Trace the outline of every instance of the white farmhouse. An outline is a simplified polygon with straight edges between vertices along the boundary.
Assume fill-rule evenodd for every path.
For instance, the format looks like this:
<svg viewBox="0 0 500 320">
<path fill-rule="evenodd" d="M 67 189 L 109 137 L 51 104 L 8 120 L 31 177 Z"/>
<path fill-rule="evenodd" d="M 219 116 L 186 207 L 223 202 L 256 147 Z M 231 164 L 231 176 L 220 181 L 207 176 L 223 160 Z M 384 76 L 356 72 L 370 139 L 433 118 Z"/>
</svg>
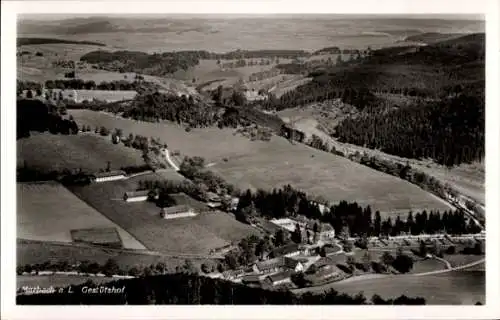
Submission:
<svg viewBox="0 0 500 320">
<path fill-rule="evenodd" d="M 138 202 L 145 201 L 149 198 L 148 197 L 150 191 L 148 190 L 140 190 L 142 191 L 138 191 L 126 192 L 123 197 L 124 201 L 129 202 Z"/>
<path fill-rule="evenodd" d="M 102 172 L 94 174 L 94 181 L 100 183 L 98 182 L 103 182 L 121 180 L 126 179 L 126 173 L 123 171 L 120 170 L 116 171 Z"/>
<path fill-rule="evenodd" d="M 197 213 L 194 209 L 189 206 L 185 205 L 176 205 L 178 206 L 166 207 L 161 209 L 160 216 L 165 219 L 170 219 L 186 217 L 192 217 L 197 215 Z"/>
</svg>

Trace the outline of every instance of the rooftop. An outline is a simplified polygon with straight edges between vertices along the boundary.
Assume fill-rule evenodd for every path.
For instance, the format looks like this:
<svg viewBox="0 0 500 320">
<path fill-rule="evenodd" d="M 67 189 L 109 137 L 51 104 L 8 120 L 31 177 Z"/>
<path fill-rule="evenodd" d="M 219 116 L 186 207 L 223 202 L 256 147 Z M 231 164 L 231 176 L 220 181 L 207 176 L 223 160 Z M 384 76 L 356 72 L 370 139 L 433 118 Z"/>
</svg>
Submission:
<svg viewBox="0 0 500 320">
<path fill-rule="evenodd" d="M 277 248 L 272 251 L 273 256 L 276 257 L 282 256 L 287 254 L 299 251 L 299 245 L 294 243 L 290 244 L 280 247 Z"/>
<path fill-rule="evenodd" d="M 137 197 L 148 196 L 150 190 L 138 190 L 140 191 L 135 191 L 125 192 L 125 195 L 129 198 L 133 197 Z"/>
<path fill-rule="evenodd" d="M 280 281 L 291 277 L 292 273 L 293 272 L 287 271 L 279 273 L 272 275 L 271 274 L 268 278 L 273 282 Z"/>
<path fill-rule="evenodd" d="M 246 275 L 248 276 L 244 276 L 242 279 L 243 282 L 260 282 L 260 277 L 257 275 Z"/>
<path fill-rule="evenodd" d="M 96 173 L 93 175 L 97 178 L 102 178 L 107 177 L 118 176 L 122 175 L 125 176 L 126 174 L 124 171 L 120 170 L 116 170 L 114 171 L 102 172 Z"/>
<path fill-rule="evenodd" d="M 174 214 L 190 211 L 193 209 L 189 206 L 185 205 L 176 205 L 178 206 L 174 206 L 162 208 L 163 213 L 167 214 Z"/>
<path fill-rule="evenodd" d="M 276 258 L 260 262 L 257 262 L 256 265 L 259 270 L 270 269 L 284 266 L 285 262 L 283 258 L 281 257 L 277 257 L 279 258 Z"/>
</svg>

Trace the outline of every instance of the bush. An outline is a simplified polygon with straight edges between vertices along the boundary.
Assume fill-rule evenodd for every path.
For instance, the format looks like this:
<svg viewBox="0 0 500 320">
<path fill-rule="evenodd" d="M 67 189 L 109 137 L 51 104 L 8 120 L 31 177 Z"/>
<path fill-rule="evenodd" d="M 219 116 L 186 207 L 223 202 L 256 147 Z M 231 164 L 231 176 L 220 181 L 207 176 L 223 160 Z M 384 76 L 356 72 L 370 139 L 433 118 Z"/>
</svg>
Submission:
<svg viewBox="0 0 500 320">
<path fill-rule="evenodd" d="M 110 132 L 109 131 L 108 129 L 103 126 L 102 126 L 99 131 L 100 135 L 103 136 L 108 136 Z"/>
<path fill-rule="evenodd" d="M 447 254 L 451 255 L 456 253 L 456 249 L 455 246 L 449 246 L 446 250 L 446 254 Z"/>
<path fill-rule="evenodd" d="M 407 255 L 403 254 L 399 254 L 394 261 L 392 265 L 395 269 L 401 273 L 406 273 L 410 271 L 413 267 L 413 262 L 412 258 Z"/>
<path fill-rule="evenodd" d="M 135 277 L 138 277 L 140 274 L 140 270 L 138 268 L 134 266 L 135 267 L 130 268 L 128 272 L 128 275 Z"/>
</svg>

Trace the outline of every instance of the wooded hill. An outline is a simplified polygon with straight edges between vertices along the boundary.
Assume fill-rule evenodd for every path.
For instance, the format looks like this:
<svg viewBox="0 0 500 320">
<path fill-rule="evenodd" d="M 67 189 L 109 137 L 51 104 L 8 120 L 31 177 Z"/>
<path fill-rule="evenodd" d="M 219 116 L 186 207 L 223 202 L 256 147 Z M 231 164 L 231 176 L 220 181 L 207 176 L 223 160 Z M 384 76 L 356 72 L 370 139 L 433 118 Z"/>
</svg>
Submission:
<svg viewBox="0 0 500 320">
<path fill-rule="evenodd" d="M 473 34 L 427 46 L 395 48 L 387 48 L 374 51 L 370 56 L 363 59 L 355 60 L 328 67 L 324 71 L 311 74 L 313 81 L 298 87 L 277 100 L 271 100 L 266 104 L 267 108 L 280 110 L 301 105 L 305 103 L 318 102 L 334 98 L 341 98 L 347 103 L 363 108 L 367 105 L 374 106 L 378 103 L 373 99 L 373 93 L 393 93 L 405 95 L 438 98 L 449 95 L 458 87 L 465 89 L 469 88 L 484 89 L 485 34 Z M 364 94 L 353 94 L 356 98 L 352 100 L 353 92 Z"/>
</svg>

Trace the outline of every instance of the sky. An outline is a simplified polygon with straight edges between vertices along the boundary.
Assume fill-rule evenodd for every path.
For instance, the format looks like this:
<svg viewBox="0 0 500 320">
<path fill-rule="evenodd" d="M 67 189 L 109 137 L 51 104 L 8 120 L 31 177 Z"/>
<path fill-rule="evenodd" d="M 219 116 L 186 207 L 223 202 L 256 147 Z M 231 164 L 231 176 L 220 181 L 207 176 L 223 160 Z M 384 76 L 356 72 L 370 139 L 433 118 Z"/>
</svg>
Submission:
<svg viewBox="0 0 500 320">
<path fill-rule="evenodd" d="M 151 18 L 205 18 L 230 19 L 246 17 L 251 18 L 269 18 L 275 16 L 279 16 L 282 18 L 300 18 L 316 16 L 321 16 L 327 18 L 336 19 L 348 17 L 355 19 L 361 19 L 365 18 L 374 19 L 386 19 L 390 18 L 403 19 L 430 19 L 453 20 L 485 20 L 483 15 L 479 14 L 469 14 L 465 15 L 449 14 L 415 14 L 411 15 L 407 14 L 381 15 L 363 15 L 351 14 L 337 15 L 327 14 L 323 15 L 311 14 L 298 15 L 282 14 L 196 14 L 192 15 L 188 14 L 139 14 L 135 15 L 129 14 L 79 14 L 26 14 L 18 16 L 22 20 L 59 20 L 77 18 L 84 18 L 101 17 L 105 16 L 117 18 L 136 18 L 140 19 Z"/>
</svg>

